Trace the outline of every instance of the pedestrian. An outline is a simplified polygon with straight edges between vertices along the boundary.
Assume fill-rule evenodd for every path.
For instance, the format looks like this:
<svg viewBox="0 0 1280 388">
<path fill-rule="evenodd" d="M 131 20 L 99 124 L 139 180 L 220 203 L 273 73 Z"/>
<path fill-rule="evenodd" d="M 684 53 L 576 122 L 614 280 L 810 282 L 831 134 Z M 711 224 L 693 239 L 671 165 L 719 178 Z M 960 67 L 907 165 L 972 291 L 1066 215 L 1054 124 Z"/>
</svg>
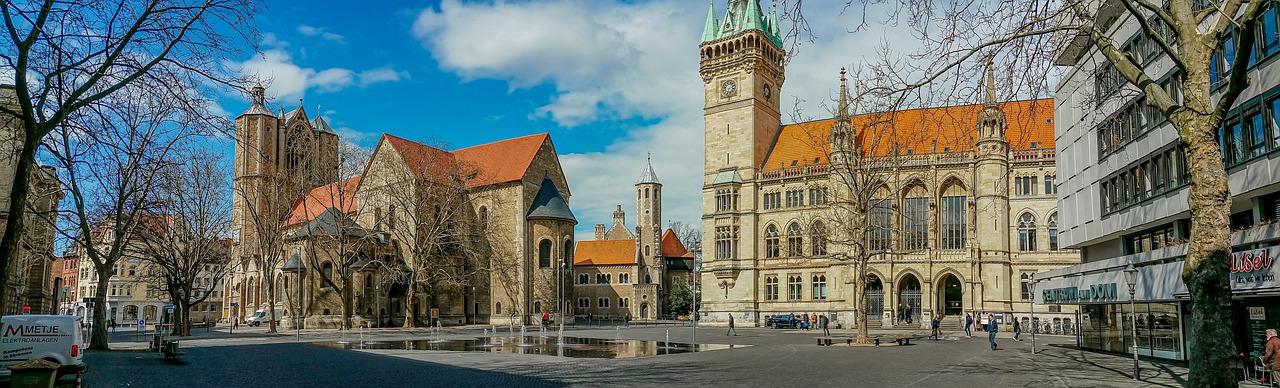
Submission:
<svg viewBox="0 0 1280 388">
<path fill-rule="evenodd" d="M 815 313 L 811 315 L 810 320 L 811 318 L 811 323 L 810 327 L 814 329 L 820 328 L 819 327 L 819 318 L 817 313 Z"/>
<path fill-rule="evenodd" d="M 898 317 L 897 321 L 900 323 L 904 321 L 905 313 L 905 309 L 904 304 L 900 303 L 897 310 L 898 310 Z"/>
<path fill-rule="evenodd" d="M 624 328 L 630 327 L 629 326 L 629 322 L 631 318 L 629 311 L 624 317 L 623 321 L 624 325 L 623 324 Z"/>
<path fill-rule="evenodd" d="M 966 338 L 971 338 L 972 334 L 971 330 L 973 323 L 973 319 L 971 314 L 966 313 L 965 322 L 964 326 L 966 334 Z"/>
<path fill-rule="evenodd" d="M 932 332 L 931 337 L 932 339 L 937 340 L 940 333 L 939 328 L 940 325 L 939 318 L 935 316 L 932 318 L 931 323 Z"/>
<path fill-rule="evenodd" d="M 549 321 L 550 317 L 548 312 L 544 312 L 542 316 L 542 325 L 544 328 L 549 326 Z"/>
<path fill-rule="evenodd" d="M 1274 371 L 1276 370 L 1280 370 L 1280 337 L 1277 337 L 1277 333 L 1276 329 L 1267 329 L 1265 332 L 1266 339 L 1265 346 L 1265 353 L 1260 357 L 1265 369 Z"/>
<path fill-rule="evenodd" d="M 990 345 L 992 350 L 997 350 L 997 345 L 995 341 L 996 334 L 998 330 L 998 324 L 995 319 L 993 314 L 988 314 L 988 323 L 986 329 L 988 333 Z"/>
<path fill-rule="evenodd" d="M 905 314 L 906 322 L 908 325 L 912 324 L 912 310 L 910 305 L 907 305 L 905 309 Z"/>
<path fill-rule="evenodd" d="M 829 327 L 829 319 L 827 315 L 822 315 L 819 320 L 819 323 L 824 333 L 824 336 L 830 336 Z"/>
<path fill-rule="evenodd" d="M 734 336 L 738 335 L 736 333 L 734 319 L 731 313 L 728 316 L 729 320 L 728 321 L 728 331 L 726 332 L 726 336 L 732 335 Z"/>
<path fill-rule="evenodd" d="M 1013 322 L 1014 340 L 1017 341 L 1021 341 L 1019 337 L 1022 331 L 1022 328 L 1018 319 L 1015 317 Z"/>
</svg>

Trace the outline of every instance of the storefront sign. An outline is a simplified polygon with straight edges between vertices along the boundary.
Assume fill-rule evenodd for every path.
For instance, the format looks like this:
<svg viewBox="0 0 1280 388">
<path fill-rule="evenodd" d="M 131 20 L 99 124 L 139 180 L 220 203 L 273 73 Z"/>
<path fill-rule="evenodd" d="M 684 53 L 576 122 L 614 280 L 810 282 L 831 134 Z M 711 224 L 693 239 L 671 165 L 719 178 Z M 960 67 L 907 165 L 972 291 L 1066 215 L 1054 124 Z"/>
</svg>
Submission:
<svg viewBox="0 0 1280 388">
<path fill-rule="evenodd" d="M 1275 275 L 1270 271 L 1273 260 L 1267 253 L 1267 249 L 1257 249 L 1246 251 L 1233 253 L 1230 266 L 1231 278 L 1233 283 L 1257 283 L 1275 280 Z"/>
<path fill-rule="evenodd" d="M 1248 314 L 1250 320 L 1259 320 L 1257 321 L 1265 320 L 1265 307 L 1256 307 L 1252 306 L 1248 308 Z"/>
<path fill-rule="evenodd" d="M 1086 288 L 1067 287 L 1063 288 L 1045 289 L 1042 293 L 1043 303 L 1083 303 L 1107 301 L 1117 301 L 1117 285 L 1114 283 L 1093 285 Z"/>
</svg>

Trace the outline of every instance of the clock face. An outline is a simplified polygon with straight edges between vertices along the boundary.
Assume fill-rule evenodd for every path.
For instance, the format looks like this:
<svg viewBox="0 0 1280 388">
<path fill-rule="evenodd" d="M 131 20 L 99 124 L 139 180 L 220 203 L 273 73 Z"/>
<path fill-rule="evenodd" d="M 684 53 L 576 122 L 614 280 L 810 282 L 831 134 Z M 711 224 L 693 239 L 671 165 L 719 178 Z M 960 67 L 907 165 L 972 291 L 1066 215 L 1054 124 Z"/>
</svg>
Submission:
<svg viewBox="0 0 1280 388">
<path fill-rule="evenodd" d="M 725 96 L 733 96 L 737 92 L 736 86 L 736 82 L 732 80 L 727 80 L 722 83 L 722 94 Z"/>
<path fill-rule="evenodd" d="M 763 94 L 766 100 L 770 100 L 771 98 L 771 87 L 767 84 L 763 86 Z"/>
</svg>

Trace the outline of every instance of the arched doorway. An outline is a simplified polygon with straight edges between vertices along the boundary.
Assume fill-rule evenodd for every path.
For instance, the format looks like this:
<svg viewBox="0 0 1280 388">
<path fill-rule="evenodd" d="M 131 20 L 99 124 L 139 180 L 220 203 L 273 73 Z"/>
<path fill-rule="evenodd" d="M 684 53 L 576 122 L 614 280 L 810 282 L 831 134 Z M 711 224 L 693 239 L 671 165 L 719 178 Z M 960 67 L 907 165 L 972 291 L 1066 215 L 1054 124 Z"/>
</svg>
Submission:
<svg viewBox="0 0 1280 388">
<path fill-rule="evenodd" d="M 649 319 L 649 306 L 647 303 L 643 303 L 640 308 L 640 315 L 641 319 Z"/>
<path fill-rule="evenodd" d="M 898 300 L 901 305 L 910 308 L 910 314 L 906 317 L 908 323 L 919 322 L 921 314 L 921 285 L 919 279 L 911 274 L 907 274 L 899 281 L 898 290 Z"/>
<path fill-rule="evenodd" d="M 873 275 L 868 275 L 868 283 L 866 289 L 868 305 L 867 306 L 866 316 L 867 322 L 880 322 L 880 315 L 884 309 L 884 293 L 883 284 L 877 276 Z"/>
<path fill-rule="evenodd" d="M 941 280 L 938 294 L 942 312 L 946 316 L 956 316 L 963 315 L 963 304 L 962 300 L 963 294 L 961 283 L 954 274 L 946 274 Z"/>
</svg>

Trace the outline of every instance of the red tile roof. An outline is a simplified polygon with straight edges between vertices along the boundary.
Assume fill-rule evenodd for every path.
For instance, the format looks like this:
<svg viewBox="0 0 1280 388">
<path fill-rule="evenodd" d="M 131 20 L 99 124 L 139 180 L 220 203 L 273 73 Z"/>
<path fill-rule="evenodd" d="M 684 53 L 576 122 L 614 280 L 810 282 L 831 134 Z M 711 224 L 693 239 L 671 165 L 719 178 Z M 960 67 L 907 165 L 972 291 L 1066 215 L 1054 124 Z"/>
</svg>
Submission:
<svg viewBox="0 0 1280 388">
<path fill-rule="evenodd" d="M 360 181 L 361 175 L 348 179 L 313 188 L 302 198 L 295 202 L 291 211 L 283 225 L 290 226 L 309 221 L 331 207 L 337 208 L 345 214 L 353 214 L 357 208 L 356 188 Z"/>
<path fill-rule="evenodd" d="M 574 265 L 588 266 L 593 265 L 634 265 L 636 254 L 635 240 L 594 240 L 592 241 L 579 241 L 574 256 Z"/>
<path fill-rule="evenodd" d="M 405 161 L 413 172 L 420 177 L 427 175 L 441 175 L 459 168 L 475 171 L 476 177 L 467 181 L 469 188 L 521 180 L 525 175 L 542 144 L 549 139 L 549 134 L 541 133 L 458 149 L 450 152 L 387 134 L 383 137 Z"/>
<path fill-rule="evenodd" d="M 853 119 L 859 145 L 876 155 L 891 154 L 896 144 L 899 153 L 927 154 L 936 148 L 936 152 L 970 151 L 976 138 L 977 119 L 982 110 L 981 104 L 948 107 L 913 109 L 891 112 L 856 115 Z M 835 120 L 829 119 L 802 123 L 784 125 L 761 170 L 770 170 L 827 163 L 828 139 Z M 1053 99 L 1037 99 L 1000 103 L 1008 124 L 1006 136 L 1013 150 L 1035 149 L 1054 149 Z"/>
<path fill-rule="evenodd" d="M 662 236 L 661 245 L 661 255 L 665 257 L 694 258 L 694 257 L 686 248 L 671 229 L 667 229 Z"/>
<path fill-rule="evenodd" d="M 478 173 L 477 177 L 468 184 L 473 187 L 521 180 L 525 175 L 542 144 L 550 139 L 548 133 L 540 133 L 454 150 L 453 154 L 463 163 L 475 168 Z"/>
</svg>

